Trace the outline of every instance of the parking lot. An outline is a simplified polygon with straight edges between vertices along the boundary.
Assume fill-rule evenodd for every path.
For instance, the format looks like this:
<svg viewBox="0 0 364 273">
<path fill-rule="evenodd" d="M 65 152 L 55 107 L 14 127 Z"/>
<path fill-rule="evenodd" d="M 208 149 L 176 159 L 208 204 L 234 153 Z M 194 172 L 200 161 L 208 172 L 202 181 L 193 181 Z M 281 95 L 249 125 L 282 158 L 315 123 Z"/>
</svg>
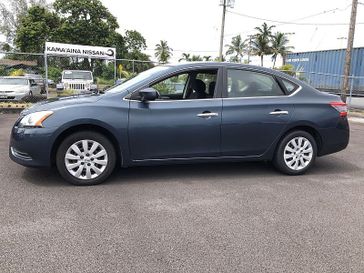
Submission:
<svg viewBox="0 0 364 273">
<path fill-rule="evenodd" d="M 0 121 L 0 272 L 264 272 L 364 272 L 364 124 L 351 123 L 351 141 L 349 147 L 343 152 L 318 159 L 314 168 L 304 176 L 292 177 L 278 174 L 269 163 L 230 163 L 176 166 L 142 167 L 118 170 L 108 182 L 102 185 L 90 187 L 77 187 L 69 185 L 61 179 L 55 170 L 28 169 L 11 162 L 8 156 L 8 145 L 10 129 L 17 116 L 12 114 L 2 114 Z"/>
</svg>

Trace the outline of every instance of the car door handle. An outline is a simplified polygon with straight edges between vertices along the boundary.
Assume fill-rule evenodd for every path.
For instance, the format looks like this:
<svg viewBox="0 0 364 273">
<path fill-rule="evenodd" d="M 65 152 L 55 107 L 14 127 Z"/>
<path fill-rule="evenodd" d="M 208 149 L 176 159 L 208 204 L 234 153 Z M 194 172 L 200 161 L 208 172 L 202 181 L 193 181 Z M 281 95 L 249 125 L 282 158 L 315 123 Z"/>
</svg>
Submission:
<svg viewBox="0 0 364 273">
<path fill-rule="evenodd" d="M 275 110 L 277 111 L 273 111 L 268 114 L 272 115 L 287 115 L 290 113 L 287 111 Z"/>
<path fill-rule="evenodd" d="M 202 112 L 204 113 L 197 114 L 197 117 L 205 118 L 209 118 L 218 116 L 218 113 L 206 112 Z"/>
</svg>

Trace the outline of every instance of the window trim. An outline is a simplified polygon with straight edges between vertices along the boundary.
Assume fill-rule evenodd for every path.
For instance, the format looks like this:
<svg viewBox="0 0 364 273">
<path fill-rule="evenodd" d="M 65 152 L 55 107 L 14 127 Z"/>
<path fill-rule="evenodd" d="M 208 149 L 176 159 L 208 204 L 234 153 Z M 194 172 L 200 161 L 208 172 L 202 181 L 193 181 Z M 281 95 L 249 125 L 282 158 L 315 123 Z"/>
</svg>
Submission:
<svg viewBox="0 0 364 273">
<path fill-rule="evenodd" d="M 301 86 L 291 81 L 281 77 L 277 77 L 277 79 L 280 84 L 282 88 L 285 92 L 286 95 L 288 96 L 296 92 L 300 87 Z M 288 91 L 283 81 L 286 81 L 293 85 L 295 87 L 293 91 L 291 93 L 289 92 Z"/>
<path fill-rule="evenodd" d="M 230 100 L 235 99 L 254 99 L 275 98 L 280 98 L 291 97 L 297 94 L 302 88 L 302 86 L 295 83 L 283 77 L 280 77 L 265 71 L 262 71 L 257 69 L 253 69 L 237 67 L 224 67 L 223 84 L 222 94 L 222 98 Z M 228 71 L 229 69 L 234 70 L 238 70 L 252 72 L 263 74 L 273 77 L 274 79 L 282 90 L 284 94 L 279 96 L 262 96 L 240 97 L 228 97 L 227 91 L 228 77 Z M 286 91 L 286 89 L 281 86 L 280 79 L 282 79 L 290 82 L 296 86 L 297 86 L 296 90 L 290 94 Z"/>
<path fill-rule="evenodd" d="M 151 86 L 157 83 L 179 74 L 197 72 L 202 71 L 216 70 L 217 72 L 216 83 L 215 90 L 213 98 L 193 99 L 163 100 L 149 101 L 148 103 L 170 102 L 174 102 L 203 101 L 222 99 L 224 85 L 223 84 L 223 78 L 224 74 L 223 71 L 224 67 L 220 67 L 216 66 L 217 67 L 195 67 L 197 68 L 191 67 L 185 68 L 172 72 L 171 72 L 159 77 L 140 87 L 136 90 L 124 96 L 123 100 L 138 102 L 142 101 L 131 99 L 132 94 L 139 91 L 143 89 Z M 190 75 L 189 78 L 190 81 Z"/>
</svg>

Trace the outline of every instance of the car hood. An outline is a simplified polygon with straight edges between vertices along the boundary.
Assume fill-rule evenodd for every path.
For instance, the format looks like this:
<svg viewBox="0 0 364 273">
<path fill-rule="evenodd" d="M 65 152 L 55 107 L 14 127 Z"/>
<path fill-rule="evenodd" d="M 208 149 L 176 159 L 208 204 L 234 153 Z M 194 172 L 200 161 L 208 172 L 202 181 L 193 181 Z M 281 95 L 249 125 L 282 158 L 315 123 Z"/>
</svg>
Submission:
<svg viewBox="0 0 364 273">
<path fill-rule="evenodd" d="M 6 91 L 23 92 L 27 92 L 28 90 L 28 86 L 26 85 L 0 85 L 0 91 Z"/>
<path fill-rule="evenodd" d="M 61 98 L 53 98 L 42 101 L 35 104 L 29 108 L 26 109 L 21 112 L 21 115 L 24 115 L 40 111 L 55 110 L 66 107 L 74 105 L 77 105 L 87 103 L 92 103 L 97 101 L 101 99 L 101 95 L 80 95 L 78 96 L 67 97 Z"/>
</svg>

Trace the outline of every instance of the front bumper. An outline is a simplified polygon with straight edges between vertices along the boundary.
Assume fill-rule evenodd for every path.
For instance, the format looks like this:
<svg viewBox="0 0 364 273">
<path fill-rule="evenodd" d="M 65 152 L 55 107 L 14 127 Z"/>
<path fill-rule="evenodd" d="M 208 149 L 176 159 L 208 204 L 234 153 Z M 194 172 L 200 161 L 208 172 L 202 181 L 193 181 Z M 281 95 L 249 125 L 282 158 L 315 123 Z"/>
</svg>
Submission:
<svg viewBox="0 0 364 273">
<path fill-rule="evenodd" d="M 12 130 L 9 148 L 9 155 L 12 160 L 17 163 L 29 167 L 50 167 L 52 164 L 51 160 L 52 146 L 52 141 L 53 129 L 47 128 L 22 128 L 14 126 Z"/>
<path fill-rule="evenodd" d="M 17 93 L 13 92 L 13 93 L 0 94 L 0 100 L 20 100 L 26 96 L 27 96 L 27 93 Z"/>
</svg>

